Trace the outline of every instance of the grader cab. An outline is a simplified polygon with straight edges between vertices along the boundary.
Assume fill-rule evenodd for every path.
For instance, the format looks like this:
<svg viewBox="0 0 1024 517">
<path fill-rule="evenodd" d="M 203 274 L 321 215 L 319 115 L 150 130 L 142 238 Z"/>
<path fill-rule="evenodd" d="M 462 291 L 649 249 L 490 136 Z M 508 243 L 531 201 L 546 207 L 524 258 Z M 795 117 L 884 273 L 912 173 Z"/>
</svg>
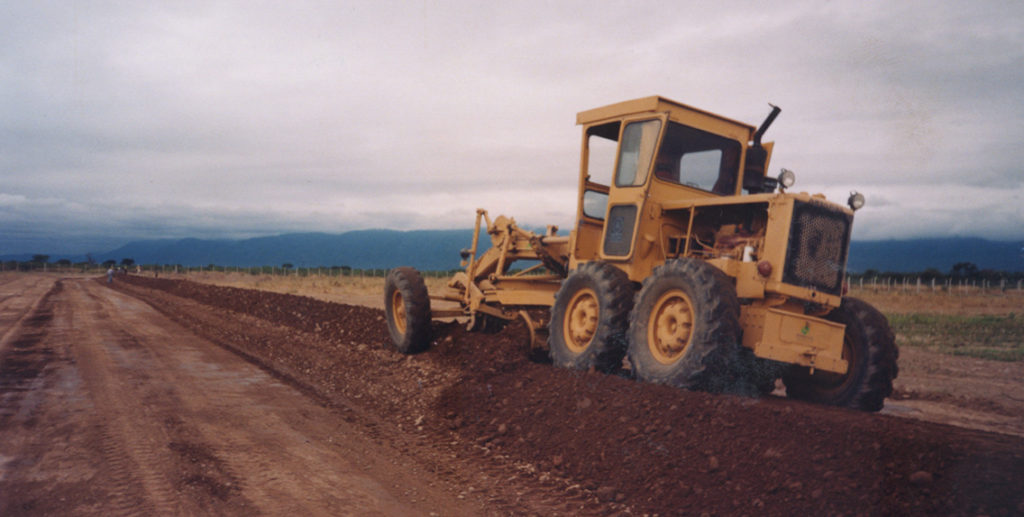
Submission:
<svg viewBox="0 0 1024 517">
<path fill-rule="evenodd" d="M 613 371 L 625 368 L 638 380 L 712 391 L 770 392 L 780 376 L 790 397 L 871 411 L 880 410 L 897 374 L 898 349 L 886 318 L 867 303 L 844 295 L 846 263 L 854 211 L 864 204 L 862 195 L 853 193 L 845 207 L 828 201 L 820 194 L 790 193 L 795 176 L 784 168 L 777 178 L 766 175 L 773 145 L 760 140 L 780 110 L 776 106 L 758 128 L 654 95 L 582 112 L 576 116 L 583 134 L 575 226 L 564 236 L 551 226 L 543 234 L 519 228 L 513 219 L 478 210 L 472 246 L 462 251 L 464 270 L 453 276 L 444 291 L 429 295 L 420 274 L 408 266 L 390 270 L 384 290 L 389 331 L 400 352 L 413 353 L 429 347 L 431 318 L 465 317 L 471 330 L 494 330 L 510 320 L 523 319 L 536 346 L 546 345 L 553 364 L 568 368 Z M 452 308 L 431 310 L 431 302 L 446 302 Z M 481 252 L 485 232 L 491 247 Z M 530 266 L 512 267 L 519 260 Z"/>
</svg>

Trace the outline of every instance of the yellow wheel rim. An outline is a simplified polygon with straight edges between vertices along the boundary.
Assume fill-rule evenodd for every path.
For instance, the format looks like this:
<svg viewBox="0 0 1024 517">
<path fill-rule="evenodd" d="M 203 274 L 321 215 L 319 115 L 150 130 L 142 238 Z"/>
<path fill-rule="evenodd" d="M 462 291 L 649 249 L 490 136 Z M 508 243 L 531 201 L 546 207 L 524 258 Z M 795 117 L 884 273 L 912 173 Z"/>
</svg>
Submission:
<svg viewBox="0 0 1024 517">
<path fill-rule="evenodd" d="M 566 344 L 571 351 L 578 354 L 584 352 L 589 346 L 596 332 L 599 313 L 599 303 L 595 292 L 591 289 L 583 289 L 576 293 L 569 302 L 563 325 L 563 334 Z"/>
<path fill-rule="evenodd" d="M 391 298 L 391 308 L 394 324 L 399 333 L 404 334 L 406 331 L 406 317 L 404 303 L 404 299 L 400 291 L 396 289 Z"/>
<path fill-rule="evenodd" d="M 682 357 L 692 340 L 693 333 L 694 315 L 693 306 L 688 296 L 680 290 L 672 290 L 659 297 L 653 307 L 648 325 L 647 339 L 649 348 L 654 358 L 662 364 L 672 364 Z"/>
</svg>

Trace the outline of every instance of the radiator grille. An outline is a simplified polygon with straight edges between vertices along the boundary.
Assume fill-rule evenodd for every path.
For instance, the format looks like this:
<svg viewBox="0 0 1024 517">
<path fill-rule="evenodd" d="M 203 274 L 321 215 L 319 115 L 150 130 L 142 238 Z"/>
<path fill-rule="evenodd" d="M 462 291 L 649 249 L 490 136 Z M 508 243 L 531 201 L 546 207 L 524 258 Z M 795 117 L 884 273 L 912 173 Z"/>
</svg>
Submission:
<svg viewBox="0 0 1024 517">
<path fill-rule="evenodd" d="M 824 206 L 803 202 L 796 202 L 789 237 L 783 281 L 790 284 L 816 289 L 825 293 L 837 295 L 841 294 L 842 284 L 844 278 L 853 216 Z"/>
</svg>

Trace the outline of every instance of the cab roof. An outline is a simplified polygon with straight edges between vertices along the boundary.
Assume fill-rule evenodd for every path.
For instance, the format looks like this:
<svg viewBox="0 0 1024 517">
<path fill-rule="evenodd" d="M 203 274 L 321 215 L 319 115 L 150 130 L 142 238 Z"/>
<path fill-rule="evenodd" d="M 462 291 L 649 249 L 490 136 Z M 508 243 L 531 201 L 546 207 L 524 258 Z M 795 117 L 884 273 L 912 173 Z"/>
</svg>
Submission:
<svg viewBox="0 0 1024 517">
<path fill-rule="evenodd" d="M 680 103 L 664 97 L 656 95 L 617 103 L 584 111 L 577 113 L 577 125 L 586 125 L 604 121 L 610 121 L 637 114 L 669 112 L 674 119 L 695 121 L 713 119 L 711 123 L 717 125 L 723 122 L 738 129 L 744 130 L 751 136 L 756 129 L 754 126 Z"/>
</svg>

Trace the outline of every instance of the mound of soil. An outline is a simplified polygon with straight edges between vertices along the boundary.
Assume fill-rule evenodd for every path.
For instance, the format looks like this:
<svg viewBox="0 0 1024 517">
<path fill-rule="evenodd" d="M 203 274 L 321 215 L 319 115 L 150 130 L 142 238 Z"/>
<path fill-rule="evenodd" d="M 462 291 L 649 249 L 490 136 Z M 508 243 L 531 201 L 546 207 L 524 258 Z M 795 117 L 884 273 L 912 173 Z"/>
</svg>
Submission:
<svg viewBox="0 0 1024 517">
<path fill-rule="evenodd" d="M 392 350 L 382 311 L 315 300 L 311 298 L 162 279 L 130 277 L 113 285 L 148 301 L 157 309 L 301 386 L 332 405 L 363 409 L 376 415 L 375 432 L 415 447 L 438 449 L 430 468 L 456 473 L 462 460 L 484 465 L 493 479 L 476 483 L 478 491 L 494 490 L 496 509 L 515 509 L 515 498 L 502 492 L 505 483 L 525 483 L 563 503 L 556 509 L 570 513 L 790 515 L 796 513 L 830 514 L 971 514 L 1010 515 L 1024 513 L 1024 439 L 774 398 L 754 398 L 689 392 L 599 373 L 568 371 L 529 361 L 526 329 L 514 323 L 498 334 L 468 333 L 455 324 L 434 324 L 434 342 L 426 353 L 405 357 Z M 179 297 L 208 306 L 209 312 L 183 310 Z M 267 323 L 280 329 L 275 335 L 265 330 Z M 438 458 L 453 457 L 447 465 Z"/>
</svg>

